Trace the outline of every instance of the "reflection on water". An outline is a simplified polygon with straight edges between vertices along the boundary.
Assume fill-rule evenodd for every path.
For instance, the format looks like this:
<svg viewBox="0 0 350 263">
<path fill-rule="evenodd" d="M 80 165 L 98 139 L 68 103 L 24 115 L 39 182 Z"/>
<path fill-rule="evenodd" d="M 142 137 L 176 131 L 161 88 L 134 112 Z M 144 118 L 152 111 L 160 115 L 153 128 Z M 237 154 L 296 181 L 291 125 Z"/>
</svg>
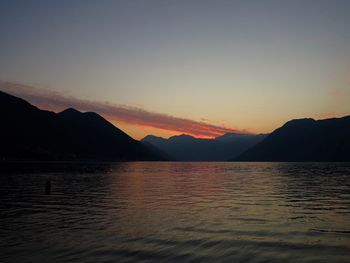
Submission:
<svg viewBox="0 0 350 263">
<path fill-rule="evenodd" d="M 0 262 L 133 262 L 137 261 L 192 262 L 350 262 L 350 164 L 308 163 L 147 163 L 90 164 L 34 164 L 25 166 L 18 172 L 3 171 L 0 175 L 1 214 L 0 241 Z M 45 183 L 51 179 L 51 195 L 45 195 Z"/>
</svg>

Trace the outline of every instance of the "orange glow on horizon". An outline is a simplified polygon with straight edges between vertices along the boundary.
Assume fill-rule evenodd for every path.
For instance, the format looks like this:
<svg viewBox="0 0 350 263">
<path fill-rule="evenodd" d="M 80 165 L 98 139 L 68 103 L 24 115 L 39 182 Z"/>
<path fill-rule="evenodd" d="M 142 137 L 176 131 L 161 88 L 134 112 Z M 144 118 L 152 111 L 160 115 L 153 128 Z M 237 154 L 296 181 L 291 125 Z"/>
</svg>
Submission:
<svg viewBox="0 0 350 263">
<path fill-rule="evenodd" d="M 136 140 L 140 140 L 144 138 L 144 137 L 148 135 L 152 135 L 164 138 L 168 138 L 174 136 L 182 135 L 183 134 L 192 136 L 196 138 L 205 139 L 212 139 L 216 137 L 214 136 L 206 136 L 200 135 L 193 133 L 182 132 L 173 130 L 161 129 L 148 126 L 144 125 L 130 124 L 122 122 L 115 121 L 111 121 L 112 124 L 120 129 Z M 215 136 L 217 137 L 223 135 L 222 133 L 221 135 Z"/>
<path fill-rule="evenodd" d="M 139 107 L 135 107 L 126 105 L 114 104 L 110 102 L 81 99 L 75 97 L 62 95 L 61 93 L 16 83 L 6 82 L 0 80 L 0 89 L 5 92 L 23 99 L 43 110 L 50 110 L 56 112 L 72 107 L 83 112 L 91 111 L 101 115 L 130 136 L 138 140 L 143 138 L 148 135 L 153 135 L 168 138 L 175 135 L 185 134 L 193 136 L 197 138 L 215 138 L 223 135 L 227 133 L 249 133 L 253 134 L 262 133 L 269 133 L 281 126 L 289 120 L 309 117 L 317 119 L 321 119 L 337 117 L 349 115 L 349 111 L 347 108 L 337 111 L 313 111 L 306 114 L 302 112 L 286 114 L 273 118 L 269 115 L 265 114 L 255 114 L 252 118 L 234 111 L 231 115 L 236 119 L 234 123 L 242 127 L 250 127 L 255 126 L 254 129 L 243 129 L 237 128 L 231 123 L 227 123 L 225 119 L 219 120 L 218 116 L 212 117 L 211 120 L 187 117 L 178 117 L 179 115 L 158 112 Z"/>
</svg>

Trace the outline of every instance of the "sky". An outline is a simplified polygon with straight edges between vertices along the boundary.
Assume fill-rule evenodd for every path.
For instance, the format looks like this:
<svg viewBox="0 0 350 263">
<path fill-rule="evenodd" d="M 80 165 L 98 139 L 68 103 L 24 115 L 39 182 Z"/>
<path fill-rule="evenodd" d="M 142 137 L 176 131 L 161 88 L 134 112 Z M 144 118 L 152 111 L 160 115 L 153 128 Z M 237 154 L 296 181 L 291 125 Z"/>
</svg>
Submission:
<svg viewBox="0 0 350 263">
<path fill-rule="evenodd" d="M 152 134 L 164 137 L 184 133 L 200 137 L 215 137 L 227 132 L 269 133 L 290 119 L 310 117 L 317 119 L 350 115 L 350 1 L 324 0 L 275 0 L 210 0 L 159 0 L 91 1 L 87 0 L 35 1 L 0 0 L 0 89 L 22 97 L 39 107 L 56 111 L 72 106 L 83 111 L 96 111 L 136 139 Z"/>
</svg>

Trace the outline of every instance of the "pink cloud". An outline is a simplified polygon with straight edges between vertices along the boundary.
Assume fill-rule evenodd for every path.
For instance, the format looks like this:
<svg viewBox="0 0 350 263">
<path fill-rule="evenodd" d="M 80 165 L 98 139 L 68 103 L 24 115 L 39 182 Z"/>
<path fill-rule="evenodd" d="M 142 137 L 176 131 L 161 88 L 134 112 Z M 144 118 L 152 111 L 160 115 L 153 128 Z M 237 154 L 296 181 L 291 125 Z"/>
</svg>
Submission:
<svg viewBox="0 0 350 263">
<path fill-rule="evenodd" d="M 230 128 L 223 125 L 210 124 L 209 122 L 199 121 L 177 117 L 171 115 L 153 112 L 141 108 L 122 105 L 118 105 L 107 102 L 85 100 L 72 97 L 65 96 L 59 93 L 20 84 L 0 81 L 0 89 L 16 96 L 20 97 L 41 108 L 51 110 L 57 112 L 69 107 L 73 107 L 82 111 L 91 111 L 99 113 L 111 122 L 120 122 L 137 125 L 151 127 L 159 129 L 189 134 L 199 137 L 216 137 L 230 132 L 233 133 L 247 133 L 247 131 Z"/>
<path fill-rule="evenodd" d="M 330 90 L 330 95 L 336 99 L 342 98 L 343 97 L 350 96 L 350 88 L 334 88 Z"/>
</svg>

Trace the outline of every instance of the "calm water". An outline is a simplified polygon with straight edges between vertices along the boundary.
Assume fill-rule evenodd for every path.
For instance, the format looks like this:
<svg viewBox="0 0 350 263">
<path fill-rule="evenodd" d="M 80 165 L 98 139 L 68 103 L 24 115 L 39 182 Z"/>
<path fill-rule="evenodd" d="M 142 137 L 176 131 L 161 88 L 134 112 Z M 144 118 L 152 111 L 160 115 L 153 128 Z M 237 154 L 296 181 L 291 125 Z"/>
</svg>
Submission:
<svg viewBox="0 0 350 263">
<path fill-rule="evenodd" d="M 32 165 L 31 172 L 2 172 L 0 177 L 1 211 L 0 226 L 0 262 L 160 262 L 328 262 L 350 262 L 350 164 L 290 163 L 119 163 L 115 164 L 80 164 Z M 52 195 L 45 195 L 45 183 L 48 178 L 52 183 Z"/>
</svg>

